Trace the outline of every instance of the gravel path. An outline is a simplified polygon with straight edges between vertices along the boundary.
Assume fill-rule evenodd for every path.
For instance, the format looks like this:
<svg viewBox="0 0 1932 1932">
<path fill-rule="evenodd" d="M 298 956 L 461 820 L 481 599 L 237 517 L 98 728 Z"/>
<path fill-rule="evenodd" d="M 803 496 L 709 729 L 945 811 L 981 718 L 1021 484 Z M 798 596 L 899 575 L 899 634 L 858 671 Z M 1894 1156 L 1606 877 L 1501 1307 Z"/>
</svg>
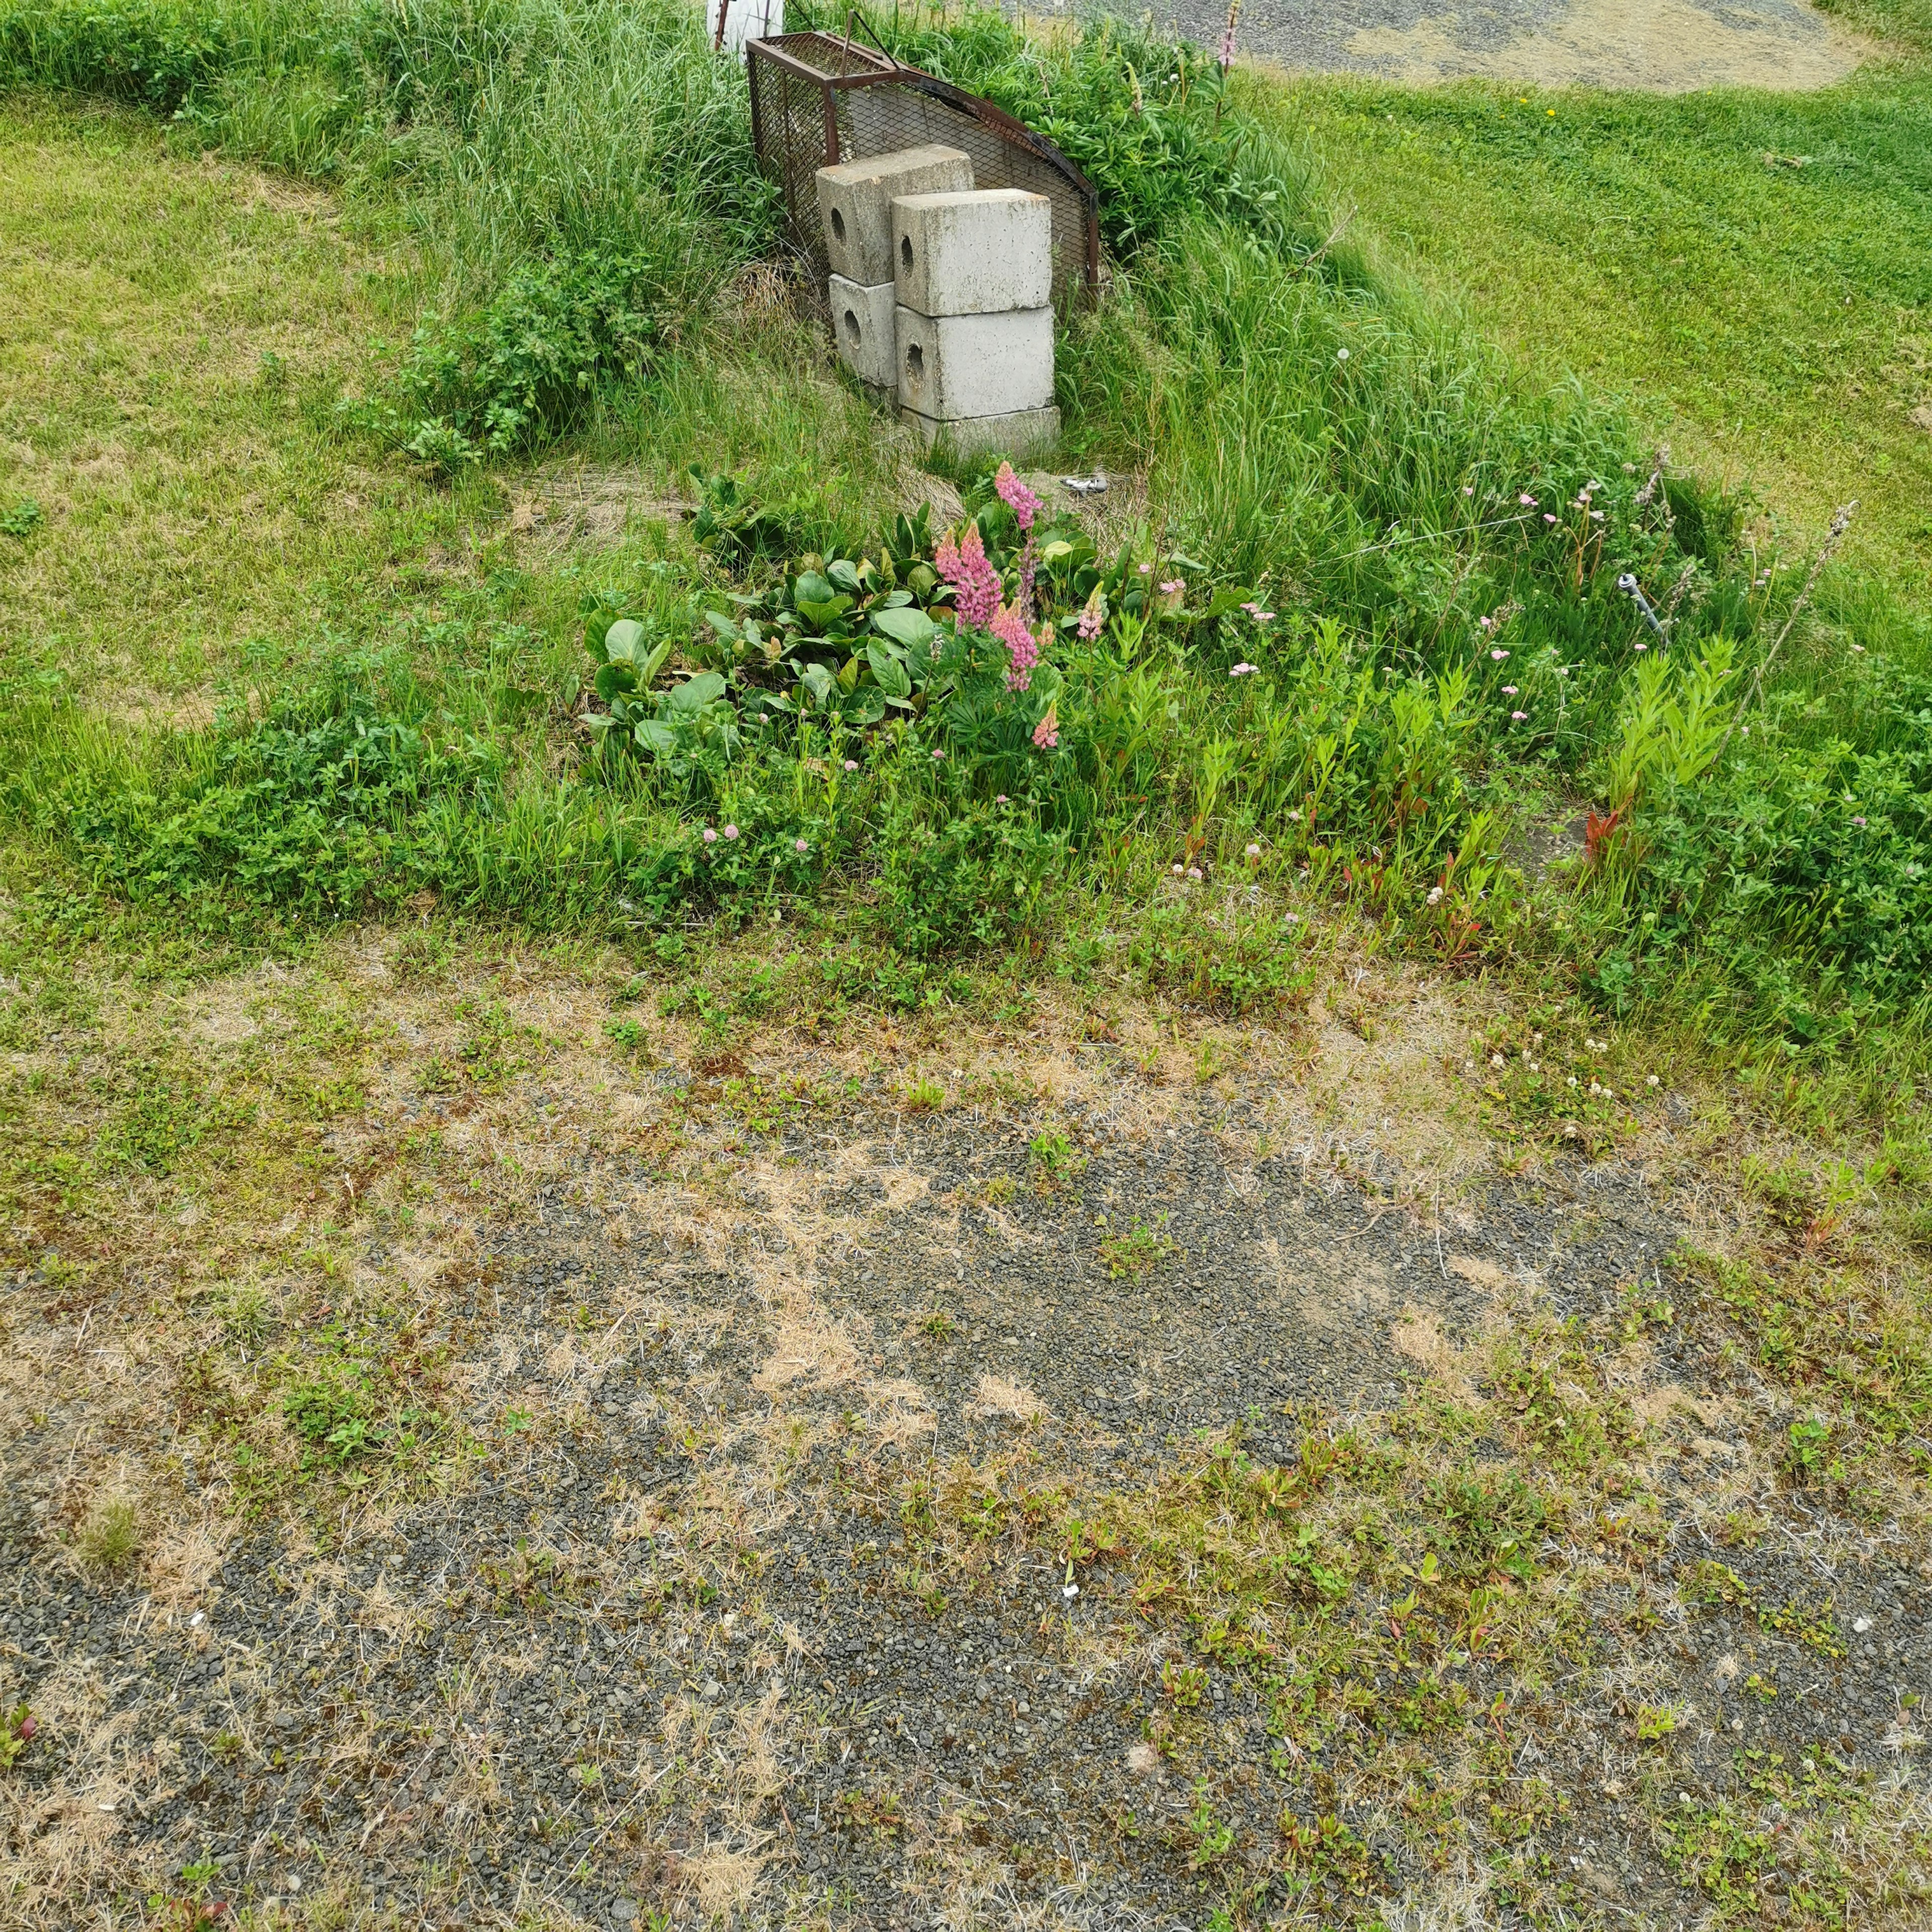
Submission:
<svg viewBox="0 0 1932 1932">
<path fill-rule="evenodd" d="M 257 1527 L 220 1552 L 195 1613 L 150 1624 L 140 1592 L 82 1584 L 46 1544 L 31 1480 L 10 1486 L 0 1531 L 0 1631 L 41 1706 L 63 1714 L 14 1774 L 49 1828 L 83 1832 L 86 1808 L 169 1865 L 202 1861 L 226 1896 L 340 1909 L 352 1923 L 641 1925 L 654 1910 L 800 1925 L 1195 1927 L 1209 1922 L 1199 1808 L 1209 1790 L 1237 1860 L 1291 1814 L 1328 1814 L 1352 1745 L 1292 1748 L 1253 1674 L 1208 1654 L 1191 1712 L 1173 1694 L 1176 1638 L 1105 1560 L 1076 1570 L 1057 1543 L 971 1523 L 996 1494 L 1017 1526 L 1030 1496 L 1158 1492 L 1198 1456 L 1197 1432 L 1241 1431 L 1256 1465 L 1289 1466 L 1317 1418 L 1384 1436 L 1464 1338 L 1525 1293 L 1560 1322 L 1614 1310 L 1620 1286 L 1662 1272 L 1678 1228 L 1639 1176 L 1615 1167 L 1494 1187 L 1449 1228 L 1300 1150 L 1238 1160 L 1228 1114 L 1135 1136 L 1070 1117 L 1059 1182 L 1043 1187 L 1028 1142 L 1040 1121 L 910 1120 L 862 1103 L 844 1120 L 780 1132 L 736 1177 L 724 1244 L 698 1242 L 680 1187 L 641 1171 L 620 1222 L 554 1188 L 532 1222 L 495 1233 L 433 1338 L 458 1362 L 476 1447 L 414 1500 L 373 1510 L 336 1545 Z M 1490 1774 L 1563 1793 L 1535 1840 L 1581 1917 L 1672 1908 L 1682 1894 L 1604 1768 L 1629 1756 L 1630 1710 L 1689 1697 L 1714 1711 L 1669 1773 L 1718 1792 L 1735 1786 L 1733 1750 L 1833 1751 L 1847 1777 L 1876 1771 L 1902 1690 L 1932 1671 L 1925 1581 L 1875 1544 L 1851 1564 L 1792 1531 L 1724 1555 L 1727 1578 L 1707 1618 L 1630 1617 L 1645 1592 L 1682 1588 L 1713 1552 L 1684 1515 L 1748 1446 L 1678 1414 L 1665 1430 L 1662 1521 L 1634 1573 L 1603 1577 L 1604 1624 L 1559 1643 L 1522 1764 Z M 1519 1686 L 1472 1641 L 1450 1674 L 1467 1714 L 1430 1738 L 1444 1774 L 1479 1762 Z M 1442 1882 L 1418 1834 L 1366 1801 L 1354 1817 L 1380 1892 L 1424 1898 Z M 1110 1274 L 1096 1243 L 1101 1218 L 1174 1244 L 1144 1275 Z M 1335 1606 L 1334 1641 L 1386 1654 L 1387 1604 L 1359 1592 Z M 1746 1610 L 1816 1599 L 1827 1580 L 1836 1615 L 1828 1642 Z M 949 1507 L 967 1527 L 949 1566 L 919 1526 Z M 1376 1682 L 1389 1698 L 1443 1687 L 1441 1663 Z M 1666 1392 L 1702 1370 L 1664 1346 L 1648 1372 Z M 1730 1693 L 1745 1670 L 1774 1697 Z"/>
<path fill-rule="evenodd" d="M 1828 85 L 1850 71 L 1858 56 L 1858 43 L 1802 0 L 1492 0 L 1480 7 L 1444 6 L 1438 0 L 1354 0 L 1340 8 L 1306 0 L 1249 0 L 1241 13 L 1238 42 L 1244 53 L 1294 68 L 1354 71 L 1415 83 L 1481 76 L 1553 87 L 1572 84 L 1676 92 L 1724 86 L 1806 89 Z M 1227 10 L 1210 0 L 1171 0 L 1155 13 L 1202 45 L 1219 44 Z"/>
</svg>

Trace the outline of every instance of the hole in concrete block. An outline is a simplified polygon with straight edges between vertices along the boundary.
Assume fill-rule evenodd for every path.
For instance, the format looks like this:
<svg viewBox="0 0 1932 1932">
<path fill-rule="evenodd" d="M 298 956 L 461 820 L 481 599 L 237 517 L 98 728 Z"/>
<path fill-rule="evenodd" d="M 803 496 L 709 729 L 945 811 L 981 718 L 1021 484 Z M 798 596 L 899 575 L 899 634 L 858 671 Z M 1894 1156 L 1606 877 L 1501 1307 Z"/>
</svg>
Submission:
<svg viewBox="0 0 1932 1932">
<path fill-rule="evenodd" d="M 900 246 L 902 264 L 904 268 L 910 271 L 914 263 L 914 249 L 909 236 L 902 237 Z"/>
<path fill-rule="evenodd" d="M 845 238 L 845 230 L 842 213 L 836 206 L 831 212 L 831 225 L 832 233 L 836 239 L 842 243 Z"/>
<path fill-rule="evenodd" d="M 907 353 L 907 364 L 909 374 L 915 380 L 923 374 L 923 356 L 921 345 L 915 342 L 909 345 Z"/>
<path fill-rule="evenodd" d="M 854 310 L 849 308 L 844 312 L 843 320 L 848 338 L 855 348 L 860 343 L 862 333 L 860 320 Z"/>
</svg>

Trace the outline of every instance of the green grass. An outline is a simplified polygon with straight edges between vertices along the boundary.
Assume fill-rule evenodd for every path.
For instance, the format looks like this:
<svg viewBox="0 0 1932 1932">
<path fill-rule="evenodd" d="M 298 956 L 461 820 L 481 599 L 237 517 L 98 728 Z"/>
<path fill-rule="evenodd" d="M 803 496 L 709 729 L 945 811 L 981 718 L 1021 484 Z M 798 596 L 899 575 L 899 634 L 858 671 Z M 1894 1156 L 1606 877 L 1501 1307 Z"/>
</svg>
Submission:
<svg viewBox="0 0 1932 1932">
<path fill-rule="evenodd" d="M 1597 392 L 1622 392 L 1683 464 L 1750 492 L 1777 518 L 1760 539 L 1768 550 L 1816 539 L 1838 503 L 1859 500 L 1850 553 L 1889 578 L 1922 614 L 1932 587 L 1932 94 L 1922 63 L 1879 66 L 1814 94 L 1722 92 L 1675 98 L 1475 86 L 1412 91 L 1326 79 L 1253 89 L 1249 97 L 1264 121 L 1304 136 L 1390 260 L 1414 263 L 1486 331 L 1547 376 L 1569 368 Z"/>
<path fill-rule="evenodd" d="M 10 336 L 0 497 L 35 503 L 0 553 L 0 615 L 24 645 L 7 665 L 5 808 L 50 904 L 136 904 L 234 938 L 392 910 L 418 897 L 542 927 L 650 932 L 694 916 L 824 913 L 916 990 L 956 952 L 1014 946 L 1076 974 L 1114 950 L 1166 994 L 1236 1013 L 1306 997 L 1292 943 L 1298 909 L 1340 897 L 1404 947 L 1463 965 L 1484 956 L 1616 1012 L 1680 1022 L 1742 1066 L 1860 1069 L 1865 1105 L 1902 1105 L 1921 1065 L 1931 937 L 1926 628 L 1906 568 L 1913 515 L 1885 496 L 1863 569 L 1835 565 L 1799 622 L 1801 568 L 1724 489 L 1681 472 L 1651 484 L 1644 427 L 1594 382 L 1556 380 L 1574 344 L 1617 340 L 1610 387 L 1640 355 L 1611 323 L 1501 334 L 1514 357 L 1416 281 L 1394 236 L 1432 184 L 1409 146 L 1436 140 L 1448 234 L 1542 237 L 1496 258 L 1549 314 L 1562 305 L 1548 262 L 1566 232 L 1604 232 L 1591 266 L 1675 354 L 1684 422 L 1736 393 L 1805 430 L 1815 488 L 1890 449 L 1865 417 L 1822 406 L 1828 339 L 1808 360 L 1757 352 L 1839 320 L 1840 286 L 1796 265 L 1826 262 L 1888 292 L 1894 359 L 1922 266 L 1924 116 L 1903 69 L 1804 102 L 1570 100 L 1553 116 L 1484 91 L 1408 96 L 1340 84 L 1275 91 L 1108 28 L 1038 44 L 989 15 L 899 24 L 905 51 L 985 88 L 1065 140 L 1105 184 L 1115 290 L 1061 344 L 1070 454 L 1138 473 L 1146 502 L 1100 556 L 1070 526 L 1039 582 L 1058 631 L 1030 689 L 1007 692 L 1002 646 L 968 638 L 892 712 L 864 646 L 888 580 L 934 598 L 926 536 L 884 536 L 910 468 L 770 268 L 770 196 L 748 172 L 742 93 L 679 10 L 342 4 L 322 26 L 266 5 L 198 10 L 133 0 L 94 13 L 14 2 L 0 17 L 0 74 L 158 104 L 174 130 L 20 94 L 4 152 Z M 606 626 L 621 614 L 724 686 L 698 735 L 656 758 L 590 757 L 578 716 Z M 548 544 L 506 510 L 554 486 L 561 462 L 593 465 L 622 526 L 602 548 Z M 1502 862 L 1510 842 L 1585 808 L 1616 814 L 1597 863 L 1533 888 Z M 1022 542 L 982 476 L 958 476 L 1011 589 Z M 1810 114 L 1838 130 L 1802 170 L 1752 158 Z M 672 508 L 692 467 L 741 475 L 688 533 Z M 1667 664 L 1612 579 L 1628 569 L 1673 616 Z M 850 622 L 802 589 L 842 556 L 866 589 Z M 1383 238 L 1338 232 L 1337 200 L 1382 182 Z M 1190 864 L 1252 894 L 1221 917 L 1172 882 Z M 830 715 L 837 672 L 876 732 Z M 1312 101 L 1324 163 L 1286 138 Z M 248 158 L 329 184 L 328 198 L 240 165 Z M 1682 271 L 1702 305 L 1642 299 Z M 1110 621 L 1090 642 L 1072 620 L 1104 596 Z"/>
</svg>

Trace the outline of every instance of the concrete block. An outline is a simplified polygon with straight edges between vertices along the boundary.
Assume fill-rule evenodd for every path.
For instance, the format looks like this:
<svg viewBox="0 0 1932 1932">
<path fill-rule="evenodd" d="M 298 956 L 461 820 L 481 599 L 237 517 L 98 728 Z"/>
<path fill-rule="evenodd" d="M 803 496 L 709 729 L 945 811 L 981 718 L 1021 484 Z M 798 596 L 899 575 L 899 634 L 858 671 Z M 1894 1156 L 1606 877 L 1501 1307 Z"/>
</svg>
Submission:
<svg viewBox="0 0 1932 1932">
<path fill-rule="evenodd" d="M 919 432 L 923 446 L 928 450 L 942 440 L 952 454 L 964 456 L 996 452 L 1011 456 L 1046 450 L 1059 440 L 1061 417 L 1057 406 L 1050 406 L 946 422 L 932 418 L 908 409 L 901 409 L 902 418 Z"/>
<path fill-rule="evenodd" d="M 896 338 L 895 285 L 890 281 L 866 287 L 836 274 L 830 277 L 828 298 L 839 358 L 860 380 L 878 389 L 895 390 L 896 385 Z"/>
<path fill-rule="evenodd" d="M 1046 196 L 1016 189 L 904 193 L 892 201 L 893 266 L 899 303 L 925 316 L 940 316 L 1035 310 L 1049 304 L 1052 280 L 1052 204 Z"/>
<path fill-rule="evenodd" d="M 896 309 L 898 398 L 903 407 L 935 420 L 951 421 L 1041 409 L 1052 403 L 1054 389 L 1054 314 L 1049 308 L 989 314 L 928 316 L 900 304 Z"/>
<path fill-rule="evenodd" d="M 816 175 L 820 209 L 831 269 L 862 287 L 893 280 L 892 200 L 896 196 L 944 190 L 970 190 L 974 179 L 970 158 L 962 151 L 938 145 L 928 145 L 820 168 Z"/>
</svg>

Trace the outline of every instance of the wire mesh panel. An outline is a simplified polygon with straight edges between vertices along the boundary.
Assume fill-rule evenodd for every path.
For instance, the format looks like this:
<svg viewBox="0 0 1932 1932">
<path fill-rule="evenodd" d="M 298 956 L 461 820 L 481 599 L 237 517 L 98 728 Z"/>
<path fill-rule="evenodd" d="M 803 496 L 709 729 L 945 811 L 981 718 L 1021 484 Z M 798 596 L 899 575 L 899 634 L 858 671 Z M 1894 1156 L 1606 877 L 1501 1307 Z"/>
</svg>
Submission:
<svg viewBox="0 0 1932 1932">
<path fill-rule="evenodd" d="M 1045 195 L 1052 205 L 1054 302 L 1063 305 L 1097 286 L 1100 274 L 1096 194 L 1083 173 L 1052 144 L 990 102 L 850 38 L 812 32 L 750 42 L 748 47 L 754 143 L 762 164 L 781 188 L 795 243 L 813 260 L 821 281 L 829 267 L 819 222 L 815 176 L 818 168 L 840 160 L 861 160 L 936 142 L 968 154 L 978 188 L 1017 188 Z"/>
</svg>

